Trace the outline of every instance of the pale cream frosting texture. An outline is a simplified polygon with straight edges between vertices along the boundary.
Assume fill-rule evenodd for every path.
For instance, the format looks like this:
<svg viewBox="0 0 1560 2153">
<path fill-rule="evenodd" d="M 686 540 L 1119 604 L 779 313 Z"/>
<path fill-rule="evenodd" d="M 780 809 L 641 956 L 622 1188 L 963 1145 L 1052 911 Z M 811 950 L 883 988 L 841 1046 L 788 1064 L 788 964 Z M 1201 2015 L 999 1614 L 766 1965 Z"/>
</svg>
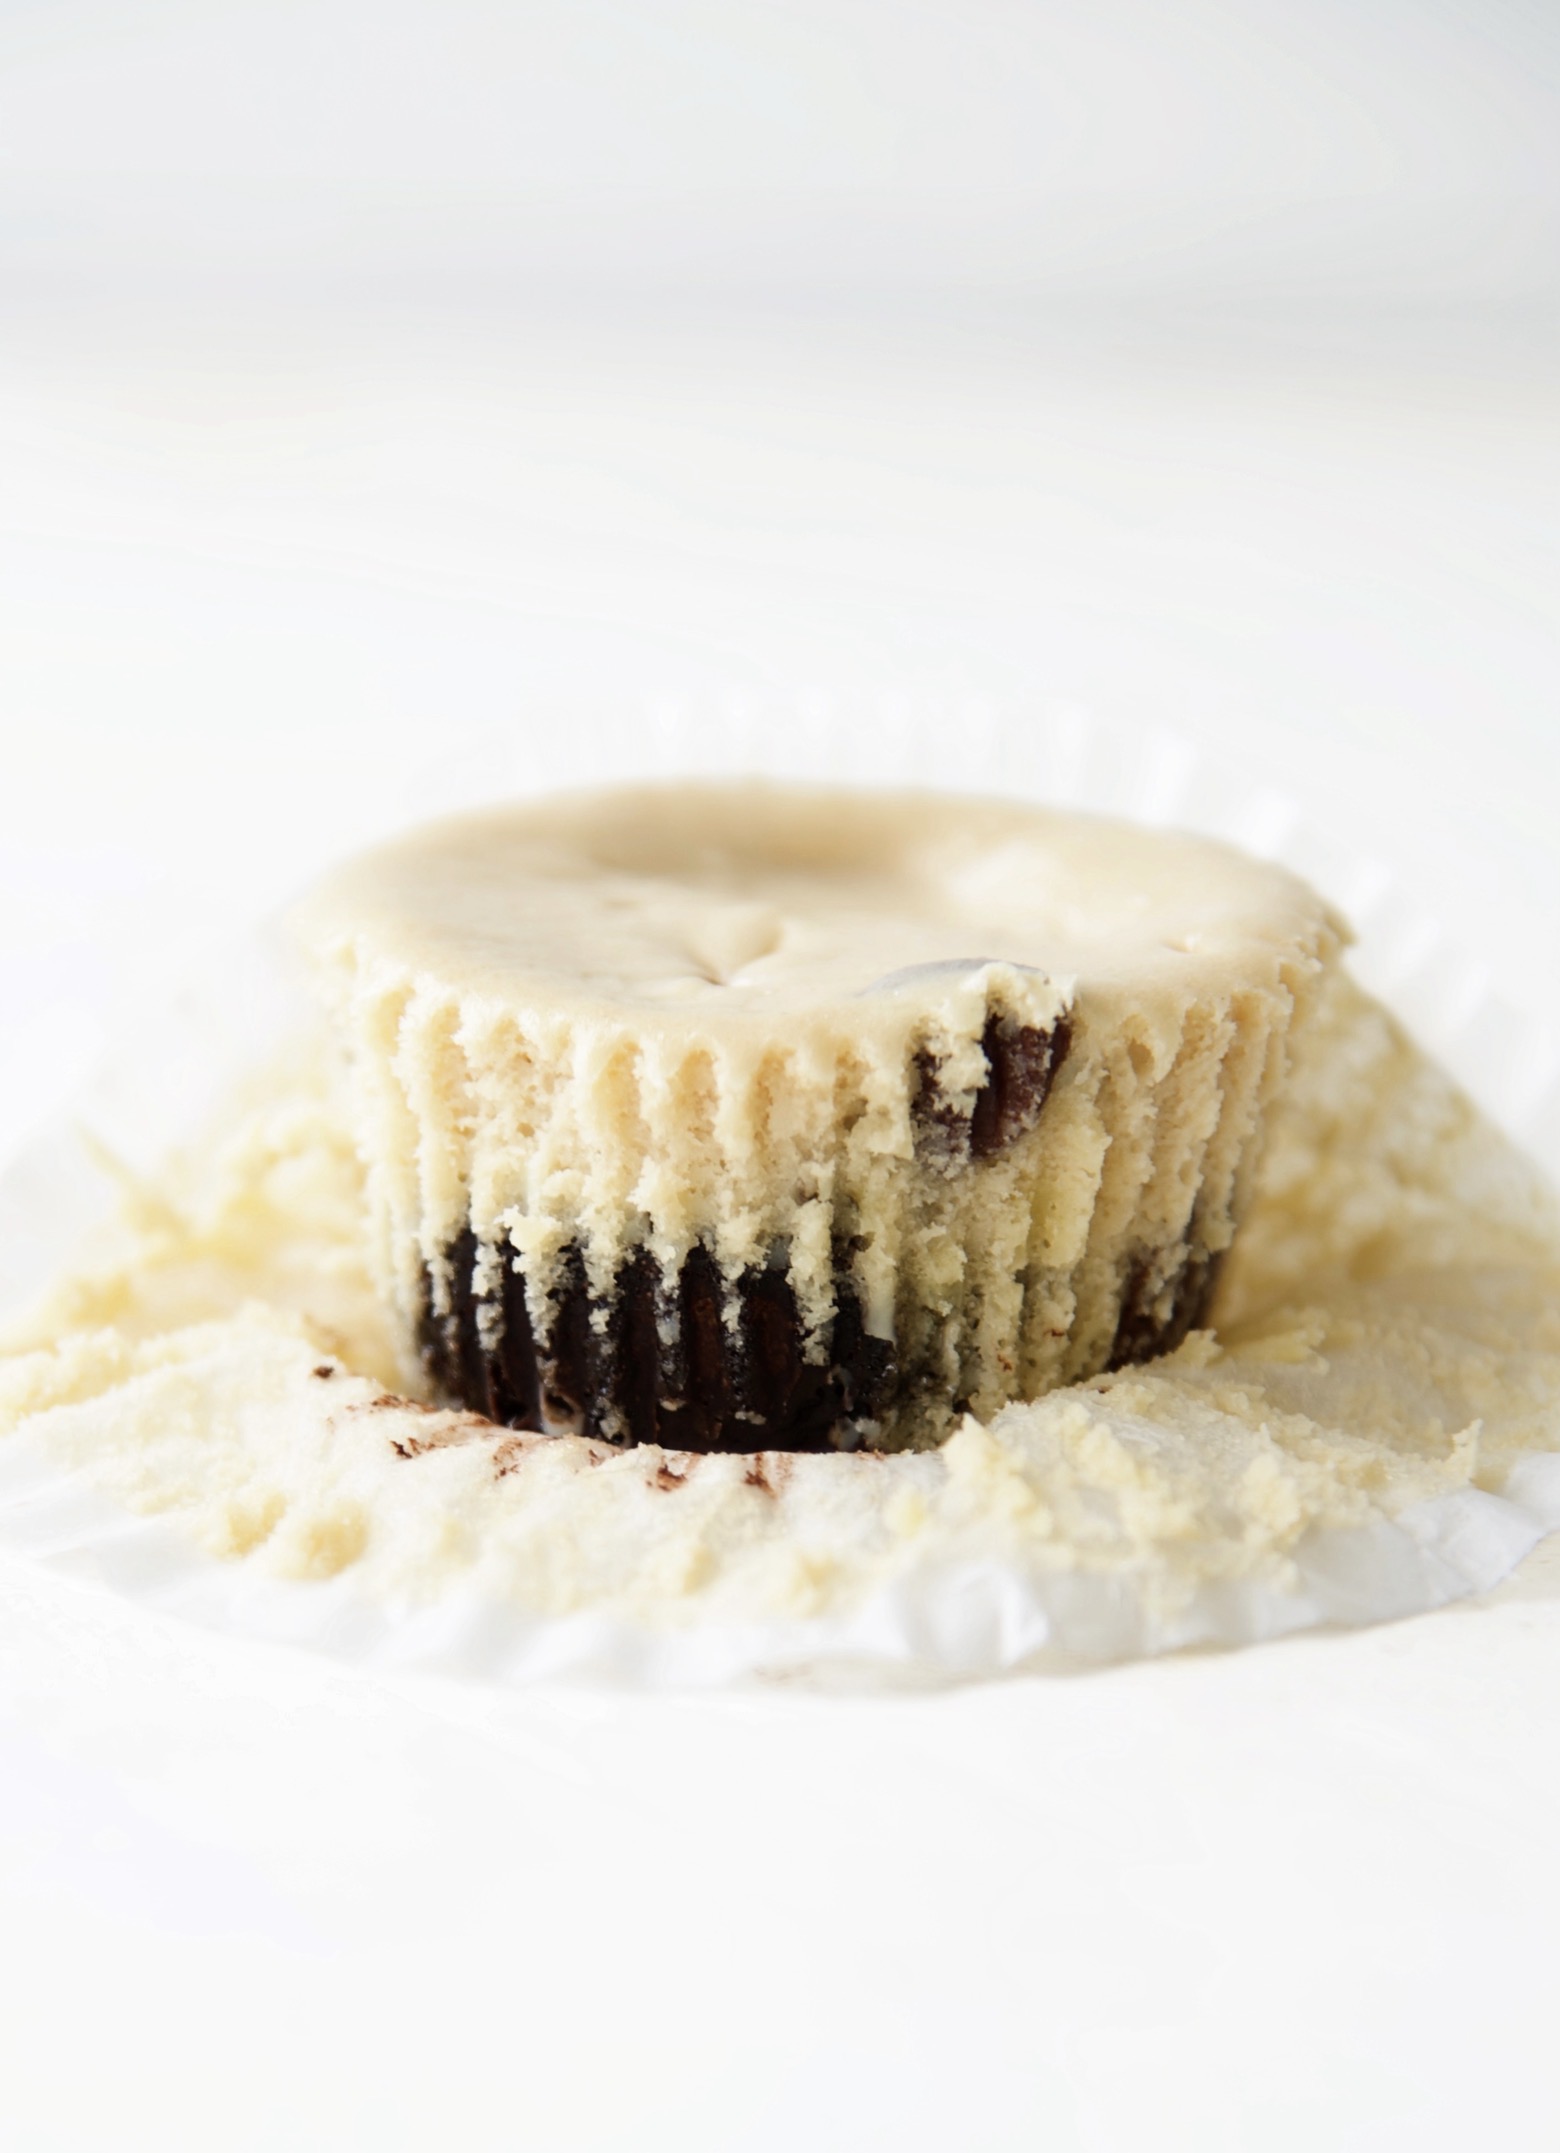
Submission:
<svg viewBox="0 0 1560 2153">
<path fill-rule="evenodd" d="M 1147 1609 L 1171 1614 L 1211 1588 L 1254 1583 L 1282 1593 L 1318 1529 L 1370 1524 L 1435 1495 L 1500 1484 L 1526 1452 L 1560 1449 L 1560 1226 L 1543 1180 L 1343 975 L 1335 975 L 1305 1043 L 1210 1330 L 1169 1359 L 961 1423 L 942 1450 L 912 1454 L 702 1458 L 515 1434 L 396 1395 L 396 1355 L 363 1254 L 361 1166 L 327 1083 L 288 1079 L 150 1190 L 129 1191 L 112 1245 L 59 1283 L 12 1337 L 0 1371 L 0 1427 L 30 1437 L 134 1511 L 166 1515 L 203 1547 L 279 1578 L 350 1577 L 382 1604 L 425 1607 L 458 1590 L 546 1616 L 592 1611 L 659 1627 L 840 1616 L 960 1563 L 1004 1567 L 1030 1579 L 1103 1578 Z"/>
</svg>

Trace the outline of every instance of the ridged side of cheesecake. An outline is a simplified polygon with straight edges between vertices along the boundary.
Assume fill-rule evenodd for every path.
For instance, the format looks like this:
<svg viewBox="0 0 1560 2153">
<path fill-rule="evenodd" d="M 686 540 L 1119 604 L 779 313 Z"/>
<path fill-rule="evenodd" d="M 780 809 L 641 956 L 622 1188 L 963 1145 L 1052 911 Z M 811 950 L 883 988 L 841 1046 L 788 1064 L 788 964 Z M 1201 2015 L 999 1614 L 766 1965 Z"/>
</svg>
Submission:
<svg viewBox="0 0 1560 2153">
<path fill-rule="evenodd" d="M 1165 1349 L 1201 1320 L 1242 1212 L 1288 1047 L 1339 944 L 1337 925 L 1302 883 L 1211 843 L 995 802 L 710 785 L 573 797 L 450 824 L 388 848 L 328 887 L 309 912 L 348 1052 L 354 1121 L 368 1169 L 375 1262 L 407 1347 L 436 1389 L 516 1426 L 555 1425 L 694 1450 L 924 1445 L 953 1421 Z"/>
</svg>

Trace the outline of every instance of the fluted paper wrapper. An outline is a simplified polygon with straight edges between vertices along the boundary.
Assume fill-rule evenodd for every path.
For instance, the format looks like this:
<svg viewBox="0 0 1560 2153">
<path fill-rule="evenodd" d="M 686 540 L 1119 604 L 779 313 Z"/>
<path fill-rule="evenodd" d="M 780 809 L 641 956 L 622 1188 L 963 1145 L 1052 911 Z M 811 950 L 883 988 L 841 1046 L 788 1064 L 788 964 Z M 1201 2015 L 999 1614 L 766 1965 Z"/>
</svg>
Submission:
<svg viewBox="0 0 1560 2153">
<path fill-rule="evenodd" d="M 711 1684 L 758 1678 L 933 1682 L 1116 1660 L 1194 1645 L 1246 1645 L 1314 1626 L 1362 1624 L 1417 1613 L 1495 1585 L 1560 1519 L 1560 1405 L 1537 1396 L 1531 1444 L 1501 1470 L 1360 1523 L 1307 1531 L 1282 1564 L 1250 1576 L 1210 1577 L 1167 1596 L 1148 1572 L 1048 1566 L 1023 1559 L 999 1532 L 973 1550 L 967 1536 L 826 1611 L 737 1620 L 702 1609 L 695 1592 L 669 1621 L 588 1608 L 545 1615 L 458 1578 L 419 1602 L 374 1592 L 353 1563 L 323 1583 L 275 1577 L 248 1559 L 207 1556 L 170 1521 L 119 1506 L 26 1429 L 0 1441 L 0 1547 L 124 1596 L 232 1632 L 286 1641 L 385 1669 L 426 1669 L 513 1683 L 567 1673 L 626 1683 Z M 1480 1105 L 1551 1174 L 1560 1162 L 1560 1072 L 1536 1022 L 1494 1003 L 1468 959 L 1378 866 L 1331 847 L 1296 804 L 1250 786 L 1171 739 L 1104 728 L 1077 714 L 857 712 L 813 704 L 778 714 L 737 708 L 653 712 L 550 742 L 545 768 L 531 737 L 418 788 L 425 806 L 454 807 L 553 785 L 644 775 L 740 773 L 1003 792 L 1220 835 L 1307 875 L 1359 928 L 1358 973 L 1424 1044 L 1481 1092 Z M 317 1020 L 273 939 L 257 935 L 124 1041 L 75 1111 L 18 1157 L 0 1182 L 0 1295 L 16 1305 L 105 1227 L 128 1174 L 154 1188 L 164 1159 Z"/>
</svg>

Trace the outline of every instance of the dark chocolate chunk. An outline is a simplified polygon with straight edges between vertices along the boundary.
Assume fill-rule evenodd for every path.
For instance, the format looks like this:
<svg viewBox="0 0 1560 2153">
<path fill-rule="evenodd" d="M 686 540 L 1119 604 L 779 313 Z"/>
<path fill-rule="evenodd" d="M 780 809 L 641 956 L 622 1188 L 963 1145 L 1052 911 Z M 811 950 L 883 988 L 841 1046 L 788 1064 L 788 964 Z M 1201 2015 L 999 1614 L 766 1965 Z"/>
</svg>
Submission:
<svg viewBox="0 0 1560 2153">
<path fill-rule="evenodd" d="M 928 1149 L 955 1162 L 992 1159 L 1035 1126 L 1071 1045 L 1071 1026 L 1064 1016 L 1049 1030 L 1020 1024 L 994 1011 L 989 1014 L 980 1042 L 988 1071 L 968 1111 L 961 1110 L 941 1087 L 939 1060 L 927 1049 L 918 1050 L 915 1061 L 917 1081 L 913 1112 Z"/>
<path fill-rule="evenodd" d="M 739 1377 L 741 1404 L 735 1427 L 744 1436 L 737 1447 L 755 1451 L 782 1447 L 801 1450 L 833 1447 L 828 1440 L 842 1407 L 839 1386 L 831 1380 L 831 1369 L 803 1357 L 803 1329 L 793 1289 L 783 1270 L 771 1268 L 746 1275 L 740 1284 Z"/>
<path fill-rule="evenodd" d="M 1192 1331 L 1204 1323 L 1216 1289 L 1222 1258 L 1198 1243 L 1189 1242 L 1167 1268 L 1163 1255 L 1141 1259 L 1128 1270 L 1116 1332 L 1107 1367 L 1112 1370 L 1149 1361 L 1178 1348 Z"/>
<path fill-rule="evenodd" d="M 840 1256 L 836 1257 L 836 1311 L 831 1339 L 831 1356 L 837 1379 L 841 1384 L 847 1413 L 859 1421 L 877 1421 L 893 1398 L 900 1374 L 893 1342 L 873 1335 L 866 1330 L 864 1312 L 858 1295 Z"/>
<path fill-rule="evenodd" d="M 422 1302 L 417 1329 L 420 1355 L 435 1390 L 503 1425 L 534 1431 L 541 1429 L 540 1374 L 522 1279 L 505 1253 L 496 1346 L 491 1352 L 483 1342 L 480 1317 L 486 1298 L 477 1293 L 475 1277 L 481 1247 L 471 1230 L 464 1230 L 446 1252 L 448 1309 L 442 1316 L 436 1311 L 431 1280 L 424 1273 Z"/>
<path fill-rule="evenodd" d="M 538 1350 L 519 1275 L 507 1259 L 501 1309 L 484 1348 L 475 1286 L 477 1246 L 467 1231 L 448 1250 L 450 1313 L 437 1318 L 427 1290 L 420 1332 L 424 1361 L 436 1390 L 506 1426 L 537 1428 L 546 1420 L 616 1443 L 655 1443 L 692 1452 L 826 1449 L 859 1445 L 892 1397 L 897 1372 L 892 1345 L 868 1335 L 843 1242 L 836 1256 L 836 1312 L 825 1362 L 805 1358 L 805 1330 L 789 1278 L 779 1266 L 749 1271 L 736 1282 L 736 1324 L 725 1324 L 723 1282 L 712 1254 L 701 1246 L 692 1251 L 669 1294 L 651 1252 L 641 1248 L 621 1268 L 604 1308 L 593 1302 L 580 1249 L 567 1250 L 550 1303 L 550 1322 Z"/>
<path fill-rule="evenodd" d="M 1071 1042 L 1070 1025 L 1061 1017 L 1051 1031 L 1021 1025 L 992 1013 L 983 1031 L 982 1046 L 989 1067 L 986 1084 L 977 1092 L 970 1124 L 969 1150 L 976 1159 L 990 1158 L 1003 1150 L 1036 1125 Z"/>
<path fill-rule="evenodd" d="M 661 1354 L 657 1315 L 660 1281 L 659 1267 L 648 1250 L 640 1248 L 618 1272 L 608 1328 L 608 1399 L 617 1425 L 607 1432 L 631 1434 L 636 1428 L 654 1432 L 637 1440 L 660 1440 Z"/>
</svg>

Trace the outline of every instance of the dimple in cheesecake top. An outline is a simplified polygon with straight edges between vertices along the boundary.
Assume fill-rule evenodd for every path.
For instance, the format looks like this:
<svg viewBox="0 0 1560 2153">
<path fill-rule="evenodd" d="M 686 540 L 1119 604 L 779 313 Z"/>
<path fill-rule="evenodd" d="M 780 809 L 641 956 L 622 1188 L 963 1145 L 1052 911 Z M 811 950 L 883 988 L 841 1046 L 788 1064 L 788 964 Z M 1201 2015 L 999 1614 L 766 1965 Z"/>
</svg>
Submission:
<svg viewBox="0 0 1560 2153">
<path fill-rule="evenodd" d="M 1103 1015 L 1128 1004 L 1141 1016 L 1239 985 L 1266 983 L 1336 931 L 1324 905 L 1298 878 L 1215 842 L 1026 805 L 912 793 L 872 794 L 746 782 L 632 787 L 516 805 L 435 824 L 372 852 L 332 879 L 309 907 L 308 938 L 363 970 L 428 980 L 495 1015 L 593 1017 L 658 1036 L 784 1034 L 798 1019 L 824 1017 L 855 1032 L 900 1029 L 912 1009 L 959 1023 L 972 996 L 1034 1024 L 1052 1020 L 1077 998 Z"/>
</svg>

